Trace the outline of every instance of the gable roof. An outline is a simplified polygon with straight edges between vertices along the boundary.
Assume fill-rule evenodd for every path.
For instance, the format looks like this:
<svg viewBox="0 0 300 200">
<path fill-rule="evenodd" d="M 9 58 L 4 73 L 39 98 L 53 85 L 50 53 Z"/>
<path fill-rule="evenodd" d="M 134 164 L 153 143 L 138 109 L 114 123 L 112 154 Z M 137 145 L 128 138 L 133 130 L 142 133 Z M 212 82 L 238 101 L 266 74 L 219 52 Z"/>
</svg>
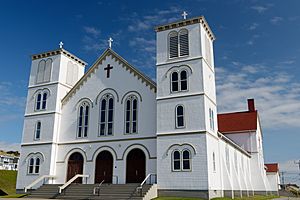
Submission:
<svg viewBox="0 0 300 200">
<path fill-rule="evenodd" d="M 270 164 L 266 164 L 265 163 L 266 169 L 267 167 L 266 172 L 278 172 L 279 170 L 278 163 L 271 163 Z"/>
<path fill-rule="evenodd" d="M 73 87 L 65 96 L 62 100 L 62 104 L 65 104 L 80 88 L 87 80 L 92 74 L 102 63 L 106 58 L 107 57 L 111 55 L 113 59 L 115 59 L 120 65 L 131 73 L 133 73 L 134 78 L 135 77 L 147 86 L 148 86 L 151 91 L 152 89 L 155 93 L 156 91 L 156 83 L 149 78 L 149 77 L 145 75 L 127 62 L 127 61 L 120 56 L 110 48 L 109 48 L 104 51 L 104 52 L 96 61 L 84 75 Z"/>
<path fill-rule="evenodd" d="M 225 134 L 228 133 L 232 133 L 246 131 L 256 131 L 257 129 L 257 118 L 258 116 L 257 111 L 244 111 L 246 112 L 226 113 L 222 114 L 218 114 L 217 119 L 218 117 L 218 129 L 221 133 Z"/>
</svg>

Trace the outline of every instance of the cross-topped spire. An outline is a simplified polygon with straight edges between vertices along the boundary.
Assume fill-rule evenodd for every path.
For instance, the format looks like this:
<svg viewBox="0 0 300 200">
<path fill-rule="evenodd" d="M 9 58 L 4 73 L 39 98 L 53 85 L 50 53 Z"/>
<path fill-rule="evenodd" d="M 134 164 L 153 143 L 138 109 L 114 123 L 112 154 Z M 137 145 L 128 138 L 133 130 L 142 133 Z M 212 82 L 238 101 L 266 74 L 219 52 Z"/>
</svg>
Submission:
<svg viewBox="0 0 300 200">
<path fill-rule="evenodd" d="M 62 41 L 60 41 L 59 46 L 60 49 L 62 49 L 64 44 Z"/>
<path fill-rule="evenodd" d="M 108 41 L 109 47 L 110 48 L 111 48 L 113 40 L 111 37 L 110 37 Z"/>
<path fill-rule="evenodd" d="M 182 15 L 184 20 L 185 18 L 186 20 L 187 15 L 188 15 L 186 11 L 183 11 Z"/>
</svg>

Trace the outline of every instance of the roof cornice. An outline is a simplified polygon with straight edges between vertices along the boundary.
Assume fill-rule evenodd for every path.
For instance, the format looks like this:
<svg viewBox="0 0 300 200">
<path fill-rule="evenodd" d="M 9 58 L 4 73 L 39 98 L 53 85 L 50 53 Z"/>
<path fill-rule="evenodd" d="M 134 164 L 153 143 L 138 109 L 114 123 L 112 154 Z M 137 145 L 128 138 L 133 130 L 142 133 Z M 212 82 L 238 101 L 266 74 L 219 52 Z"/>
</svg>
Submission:
<svg viewBox="0 0 300 200">
<path fill-rule="evenodd" d="M 77 90 L 79 90 L 83 83 L 87 81 L 87 80 L 98 67 L 98 66 L 102 64 L 106 57 L 111 55 L 113 59 L 114 59 L 119 62 L 120 65 L 131 73 L 139 79 L 143 83 L 156 93 L 156 83 L 153 81 L 147 76 L 142 73 L 131 65 L 124 59 L 111 49 L 109 48 L 104 51 L 104 52 L 89 69 L 84 75 L 74 86 L 66 95 L 62 100 L 62 104 L 64 104 L 75 94 Z"/>
<path fill-rule="evenodd" d="M 86 66 L 87 64 L 86 62 L 80 59 L 73 54 L 62 48 L 60 48 L 58 49 L 42 53 L 31 55 L 32 60 L 34 60 L 44 58 L 51 56 L 57 55 L 60 54 L 64 55 L 68 57 L 79 64 L 83 66 Z"/>
<path fill-rule="evenodd" d="M 198 16 L 193 18 L 182 20 L 174 22 L 164 25 L 160 25 L 155 27 L 155 31 L 158 32 L 167 30 L 175 28 L 182 27 L 188 25 L 190 25 L 198 23 L 202 24 L 204 28 L 211 40 L 215 40 L 216 38 L 208 24 L 204 16 Z"/>
</svg>

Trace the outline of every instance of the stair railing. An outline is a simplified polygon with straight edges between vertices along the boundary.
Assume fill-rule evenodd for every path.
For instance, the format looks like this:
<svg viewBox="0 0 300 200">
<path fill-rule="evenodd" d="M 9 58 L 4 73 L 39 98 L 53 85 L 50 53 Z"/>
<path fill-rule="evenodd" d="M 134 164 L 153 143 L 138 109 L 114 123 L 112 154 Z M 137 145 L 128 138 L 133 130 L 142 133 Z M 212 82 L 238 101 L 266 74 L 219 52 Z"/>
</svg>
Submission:
<svg viewBox="0 0 300 200">
<path fill-rule="evenodd" d="M 146 181 L 149 180 L 149 183 L 147 184 L 152 184 L 157 183 L 157 175 L 155 174 L 149 173 L 151 174 L 148 174 L 141 184 L 136 188 L 136 191 L 139 192 L 141 197 L 142 197 L 143 191 L 143 185 L 148 182 Z M 154 181 L 153 179 L 154 176 Z"/>
<path fill-rule="evenodd" d="M 27 191 L 37 184 L 41 181 L 43 180 L 43 184 L 45 184 L 47 178 L 52 180 L 52 184 L 53 183 L 53 179 L 56 177 L 52 175 L 44 175 L 39 177 L 30 184 L 28 186 L 24 187 L 24 192 L 27 193 Z"/>
<path fill-rule="evenodd" d="M 96 193 L 99 197 L 100 193 L 100 188 L 102 184 L 103 184 L 105 180 L 102 180 L 100 184 L 99 182 L 99 185 L 95 187 L 94 187 L 93 191 L 93 195 L 96 195 Z"/>
<path fill-rule="evenodd" d="M 78 178 L 86 178 L 86 184 L 87 182 L 87 178 L 89 178 L 89 175 L 78 174 L 73 177 L 67 182 L 63 185 L 61 186 L 59 186 L 59 193 L 61 194 L 63 190 L 67 187 Z"/>
</svg>

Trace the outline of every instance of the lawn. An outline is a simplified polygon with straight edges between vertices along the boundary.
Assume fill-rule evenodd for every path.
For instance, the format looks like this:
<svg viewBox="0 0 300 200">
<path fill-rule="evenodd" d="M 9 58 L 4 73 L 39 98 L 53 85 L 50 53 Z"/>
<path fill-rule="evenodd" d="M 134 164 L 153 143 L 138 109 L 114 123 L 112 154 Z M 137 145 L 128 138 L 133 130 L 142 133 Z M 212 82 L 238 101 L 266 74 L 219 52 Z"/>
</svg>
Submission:
<svg viewBox="0 0 300 200">
<path fill-rule="evenodd" d="M 19 197 L 23 195 L 17 194 L 16 193 L 16 185 L 17 171 L 7 170 L 0 170 L 0 189 L 8 195 L 2 196 L 0 196 L 0 198 L 7 197 Z"/>
<path fill-rule="evenodd" d="M 236 198 L 234 199 L 237 200 L 267 200 L 276 198 L 276 196 L 254 196 L 252 197 Z M 202 200 L 204 199 L 198 198 L 192 198 L 170 197 L 161 197 L 154 199 L 157 200 Z M 215 198 L 212 200 L 233 200 L 230 198 L 223 197 L 221 198 Z"/>
</svg>

